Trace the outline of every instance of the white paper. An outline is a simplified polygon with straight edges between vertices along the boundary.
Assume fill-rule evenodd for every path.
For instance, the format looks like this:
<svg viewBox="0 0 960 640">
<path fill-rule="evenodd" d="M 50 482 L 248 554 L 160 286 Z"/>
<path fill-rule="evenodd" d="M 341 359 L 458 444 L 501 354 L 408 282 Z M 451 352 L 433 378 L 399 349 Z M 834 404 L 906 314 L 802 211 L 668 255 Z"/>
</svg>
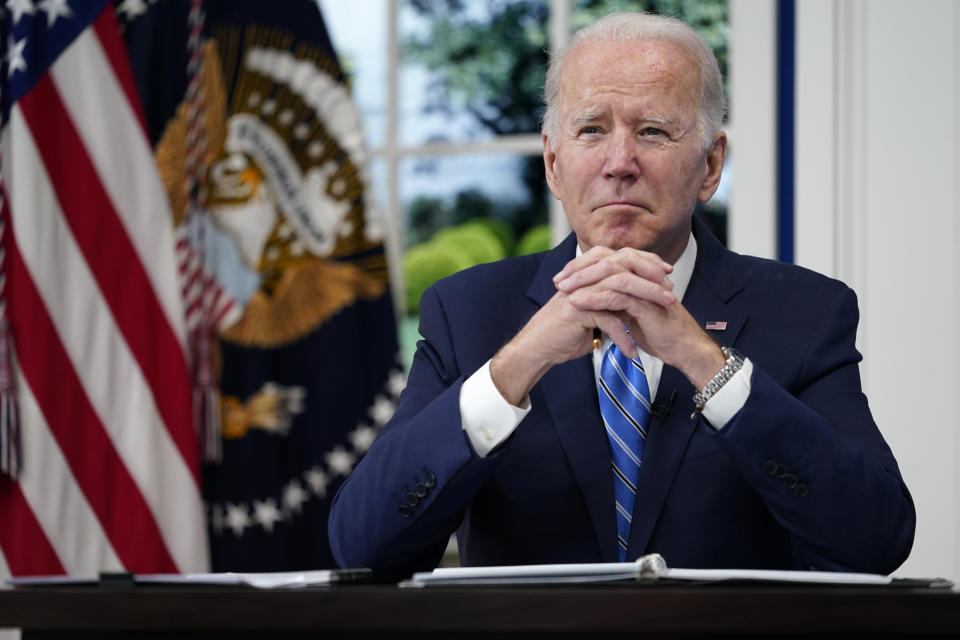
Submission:
<svg viewBox="0 0 960 640">
<path fill-rule="evenodd" d="M 137 584 L 184 584 L 245 585 L 264 589 L 287 588 L 296 588 L 310 586 L 322 586 L 331 584 L 332 570 L 319 570 L 317 571 L 295 572 L 237 573 L 230 572 L 224 573 L 162 574 L 145 574 L 137 575 L 135 579 Z"/>
<path fill-rule="evenodd" d="M 333 570 L 317 570 L 300 572 L 238 573 L 146 574 L 131 575 L 131 579 L 135 584 L 218 585 L 246 585 L 262 589 L 293 588 L 330 585 L 333 580 Z M 99 581 L 97 576 L 28 576 L 6 579 L 7 584 L 14 586 L 45 586 L 95 584 Z"/>
<path fill-rule="evenodd" d="M 454 568 L 444 568 L 416 574 L 400 586 L 411 587 L 445 584 L 542 584 L 629 580 L 673 580 L 697 582 L 745 581 L 837 585 L 890 585 L 894 578 L 878 574 L 817 571 L 787 571 L 769 570 L 668 568 L 659 554 L 650 554 L 633 563 L 558 564 Z"/>
<path fill-rule="evenodd" d="M 10 586 L 63 586 L 76 585 L 95 584 L 99 581 L 97 576 L 73 575 L 45 575 L 43 576 L 26 576 L 6 578 L 5 583 Z"/>
<path fill-rule="evenodd" d="M 488 567 L 442 568 L 414 574 L 410 580 L 400 584 L 401 587 L 413 587 L 431 584 L 516 584 L 606 581 L 654 577 L 667 570 L 666 565 L 659 554 L 650 554 L 630 563 L 596 563 L 517 565 Z"/>
</svg>

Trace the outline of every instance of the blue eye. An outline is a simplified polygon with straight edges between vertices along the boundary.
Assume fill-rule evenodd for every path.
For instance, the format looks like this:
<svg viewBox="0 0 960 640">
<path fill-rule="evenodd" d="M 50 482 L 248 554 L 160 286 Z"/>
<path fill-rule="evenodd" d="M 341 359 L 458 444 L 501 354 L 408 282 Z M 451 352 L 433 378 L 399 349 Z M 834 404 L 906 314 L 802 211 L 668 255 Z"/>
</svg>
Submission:
<svg viewBox="0 0 960 640">
<path fill-rule="evenodd" d="M 661 129 L 654 127 L 646 127 L 640 130 L 640 136 L 654 136 L 665 135 L 665 132 Z"/>
<path fill-rule="evenodd" d="M 599 128 L 595 126 L 586 126 L 581 129 L 580 132 L 581 135 L 586 134 L 595 134 L 600 132 Z"/>
</svg>

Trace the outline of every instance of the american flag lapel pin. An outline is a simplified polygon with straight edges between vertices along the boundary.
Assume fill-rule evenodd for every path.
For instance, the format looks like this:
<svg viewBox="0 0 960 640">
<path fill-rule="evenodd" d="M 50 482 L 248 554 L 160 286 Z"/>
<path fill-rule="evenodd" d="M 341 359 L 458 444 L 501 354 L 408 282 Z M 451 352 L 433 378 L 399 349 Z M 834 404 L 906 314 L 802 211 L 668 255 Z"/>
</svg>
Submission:
<svg viewBox="0 0 960 640">
<path fill-rule="evenodd" d="M 727 321 L 710 321 L 705 323 L 705 329 L 709 331 L 725 331 L 727 327 Z"/>
</svg>

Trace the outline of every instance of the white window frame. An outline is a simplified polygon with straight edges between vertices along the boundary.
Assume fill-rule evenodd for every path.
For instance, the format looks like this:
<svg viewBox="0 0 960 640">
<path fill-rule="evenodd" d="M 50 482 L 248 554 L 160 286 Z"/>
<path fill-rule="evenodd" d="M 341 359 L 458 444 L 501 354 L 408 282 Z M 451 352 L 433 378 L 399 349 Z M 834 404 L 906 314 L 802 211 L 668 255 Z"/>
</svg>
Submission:
<svg viewBox="0 0 960 640">
<path fill-rule="evenodd" d="M 384 145 L 369 149 L 370 159 L 384 162 L 386 177 L 386 192 L 383 204 L 387 233 L 386 246 L 396 312 L 399 320 L 405 316 L 404 279 L 401 260 L 406 232 L 406 221 L 400 199 L 399 164 L 402 159 L 419 156 L 448 156 L 490 152 L 537 156 L 543 153 L 540 133 L 500 136 L 480 141 L 433 143 L 410 145 L 401 144 L 398 128 L 400 46 L 399 37 L 399 0 L 387 0 L 387 46 L 386 139 Z M 572 0 L 552 0 L 550 4 L 549 38 L 551 47 L 564 46 L 569 38 L 569 28 Z M 549 216 L 553 240 L 558 241 L 571 230 L 559 202 L 552 199 Z"/>
</svg>

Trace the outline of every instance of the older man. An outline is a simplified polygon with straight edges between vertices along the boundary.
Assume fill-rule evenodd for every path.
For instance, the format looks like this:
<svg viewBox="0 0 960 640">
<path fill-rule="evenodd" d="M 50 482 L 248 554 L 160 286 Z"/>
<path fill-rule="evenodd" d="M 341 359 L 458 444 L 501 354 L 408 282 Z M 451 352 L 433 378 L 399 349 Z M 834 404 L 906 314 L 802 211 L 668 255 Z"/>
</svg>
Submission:
<svg viewBox="0 0 960 640">
<path fill-rule="evenodd" d="M 401 574 L 435 565 L 450 533 L 457 529 L 461 559 L 467 565 L 631 560 L 644 553 L 660 552 L 670 566 L 788 568 L 890 572 L 906 558 L 914 538 L 915 510 L 892 455 L 875 425 L 860 386 L 855 338 L 858 314 L 854 293 L 841 283 L 799 268 L 728 252 L 692 215 L 695 203 L 708 201 L 718 186 L 726 152 L 721 81 L 712 51 L 684 24 L 674 19 L 639 14 L 613 14 L 578 32 L 567 50 L 553 57 L 547 77 L 544 159 L 549 186 L 564 207 L 574 233 L 552 251 L 477 267 L 439 282 L 422 296 L 420 345 L 398 411 L 335 499 L 329 535 L 338 563 Z"/>
</svg>

